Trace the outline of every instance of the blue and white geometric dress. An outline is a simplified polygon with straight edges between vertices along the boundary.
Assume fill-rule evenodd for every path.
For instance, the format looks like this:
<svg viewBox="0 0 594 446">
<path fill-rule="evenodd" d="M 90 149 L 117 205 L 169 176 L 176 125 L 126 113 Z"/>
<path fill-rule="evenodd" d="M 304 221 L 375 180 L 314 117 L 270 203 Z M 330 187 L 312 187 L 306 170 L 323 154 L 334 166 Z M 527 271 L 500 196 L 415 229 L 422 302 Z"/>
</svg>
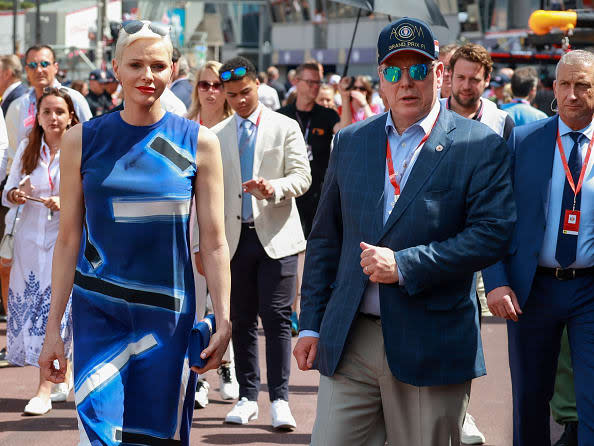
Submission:
<svg viewBox="0 0 594 446">
<path fill-rule="evenodd" d="M 81 170 L 85 207 L 83 239 L 75 276 L 73 295 L 75 400 L 79 419 L 80 445 L 188 445 L 194 400 L 195 374 L 188 368 L 187 347 L 195 315 L 194 283 L 190 258 L 189 217 L 196 170 L 196 146 L 199 124 L 169 113 L 151 126 L 132 126 L 123 121 L 119 113 L 111 113 L 83 124 Z"/>
</svg>

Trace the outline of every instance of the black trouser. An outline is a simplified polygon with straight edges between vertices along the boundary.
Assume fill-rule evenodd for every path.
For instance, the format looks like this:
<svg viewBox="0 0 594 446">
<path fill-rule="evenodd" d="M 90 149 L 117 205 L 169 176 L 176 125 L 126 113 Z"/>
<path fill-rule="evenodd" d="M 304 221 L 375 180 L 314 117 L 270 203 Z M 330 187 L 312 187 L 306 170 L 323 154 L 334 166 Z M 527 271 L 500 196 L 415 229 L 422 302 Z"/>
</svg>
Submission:
<svg viewBox="0 0 594 446">
<path fill-rule="evenodd" d="M 260 373 L 258 361 L 258 351 L 257 316 L 261 317 L 266 340 L 266 352 L 267 378 L 270 400 L 283 399 L 288 401 L 288 385 L 290 373 L 291 351 L 291 306 L 295 293 L 297 265 L 297 254 L 278 259 L 272 259 L 266 253 L 259 240 L 255 228 L 243 223 L 239 243 L 231 263 L 231 276 L 232 280 L 231 303 L 232 339 L 235 357 L 234 361 L 237 378 L 240 388 L 240 398 L 245 397 L 251 401 L 257 401 L 260 384 Z"/>
</svg>

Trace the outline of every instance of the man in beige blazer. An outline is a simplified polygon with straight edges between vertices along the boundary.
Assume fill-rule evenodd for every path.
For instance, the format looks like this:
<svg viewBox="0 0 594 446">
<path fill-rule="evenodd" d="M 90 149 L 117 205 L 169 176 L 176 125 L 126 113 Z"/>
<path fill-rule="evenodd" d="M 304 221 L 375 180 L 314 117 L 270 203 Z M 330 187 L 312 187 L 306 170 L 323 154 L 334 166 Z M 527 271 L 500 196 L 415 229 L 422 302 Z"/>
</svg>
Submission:
<svg viewBox="0 0 594 446">
<path fill-rule="evenodd" d="M 225 174 L 225 223 L 231 258 L 232 285 L 231 302 L 232 336 L 240 400 L 225 418 L 227 423 L 244 424 L 258 417 L 258 397 L 260 382 L 257 338 L 258 314 L 262 320 L 266 341 L 267 379 L 271 408 L 272 427 L 291 430 L 297 426 L 288 405 L 288 384 L 290 372 L 291 337 L 291 306 L 294 295 L 297 266 L 297 253 L 305 249 L 305 241 L 295 200 L 307 191 L 311 183 L 311 176 L 305 143 L 297 122 L 264 107 L 258 100 L 258 82 L 256 69 L 248 59 L 237 57 L 230 60 L 219 69 L 227 99 L 236 114 L 212 128 L 220 140 Z"/>
</svg>

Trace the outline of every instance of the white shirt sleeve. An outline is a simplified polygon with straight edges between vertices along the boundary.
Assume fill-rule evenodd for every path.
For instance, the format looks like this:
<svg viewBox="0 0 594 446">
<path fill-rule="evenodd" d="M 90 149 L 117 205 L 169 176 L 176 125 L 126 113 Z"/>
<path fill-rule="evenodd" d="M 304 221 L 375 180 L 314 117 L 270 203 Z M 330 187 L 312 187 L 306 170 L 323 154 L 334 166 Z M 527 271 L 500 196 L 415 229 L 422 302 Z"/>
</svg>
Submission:
<svg viewBox="0 0 594 446">
<path fill-rule="evenodd" d="M 8 137 L 3 113 L 0 108 L 0 182 L 3 181 L 7 174 L 6 169 L 8 158 Z"/>
<path fill-rule="evenodd" d="M 7 193 L 12 189 L 17 188 L 20 182 L 23 177 L 22 168 L 22 156 L 25 149 L 28 143 L 28 138 L 25 138 L 20 144 L 12 164 L 8 178 L 6 184 L 2 193 L 2 204 L 5 206 L 11 208 L 19 206 L 7 200 Z"/>
</svg>

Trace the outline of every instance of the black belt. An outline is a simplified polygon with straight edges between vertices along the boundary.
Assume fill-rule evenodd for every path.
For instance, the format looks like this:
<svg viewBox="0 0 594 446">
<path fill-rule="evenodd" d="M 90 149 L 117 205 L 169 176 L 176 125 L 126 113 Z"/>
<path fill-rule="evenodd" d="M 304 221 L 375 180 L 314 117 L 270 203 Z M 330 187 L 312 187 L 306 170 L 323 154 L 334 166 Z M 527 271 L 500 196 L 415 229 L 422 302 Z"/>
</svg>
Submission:
<svg viewBox="0 0 594 446">
<path fill-rule="evenodd" d="M 594 267 L 582 268 L 577 269 L 571 268 L 553 268 L 547 267 L 537 266 L 537 273 L 545 275 L 552 276 L 559 280 L 571 280 L 576 278 L 585 276 L 594 275 Z"/>
<path fill-rule="evenodd" d="M 361 312 L 359 313 L 362 317 L 363 316 L 374 321 L 377 321 L 381 319 L 381 316 L 368 313 L 363 313 Z"/>
<path fill-rule="evenodd" d="M 249 229 L 255 229 L 255 223 L 253 222 L 243 222 L 242 224 L 242 228 Z"/>
</svg>

